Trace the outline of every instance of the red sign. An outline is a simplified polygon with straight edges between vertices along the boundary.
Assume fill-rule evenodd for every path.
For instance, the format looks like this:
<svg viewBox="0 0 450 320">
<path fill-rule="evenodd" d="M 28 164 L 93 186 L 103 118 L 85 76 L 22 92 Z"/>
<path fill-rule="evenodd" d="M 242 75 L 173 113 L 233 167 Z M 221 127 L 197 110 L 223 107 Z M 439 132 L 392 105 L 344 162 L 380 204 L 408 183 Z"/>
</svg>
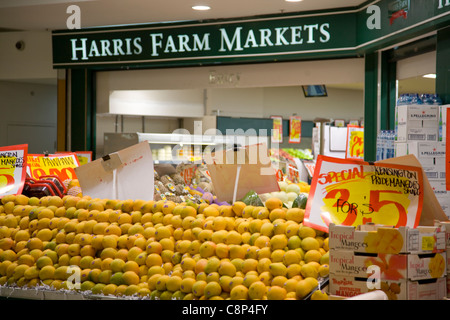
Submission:
<svg viewBox="0 0 450 320">
<path fill-rule="evenodd" d="M 416 227 L 419 223 L 423 200 L 423 180 L 422 169 L 419 167 L 382 163 L 371 164 L 363 161 L 335 158 L 319 155 L 317 161 L 305 212 L 304 225 L 327 232 L 329 224 L 353 226 L 362 225 L 370 222 L 377 224 L 397 227 L 401 226 Z"/>
</svg>

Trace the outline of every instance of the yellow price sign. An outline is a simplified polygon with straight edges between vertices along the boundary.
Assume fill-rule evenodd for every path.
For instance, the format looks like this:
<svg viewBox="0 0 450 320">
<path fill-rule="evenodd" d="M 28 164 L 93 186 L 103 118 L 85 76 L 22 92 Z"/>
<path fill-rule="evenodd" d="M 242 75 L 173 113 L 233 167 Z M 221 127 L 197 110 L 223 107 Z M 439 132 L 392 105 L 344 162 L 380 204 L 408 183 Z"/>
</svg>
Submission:
<svg viewBox="0 0 450 320">
<path fill-rule="evenodd" d="M 75 172 L 75 168 L 79 166 L 79 161 L 77 155 L 74 153 L 65 153 L 63 154 L 54 154 L 50 155 L 36 154 L 29 154 L 27 158 L 27 171 L 30 176 L 35 179 L 39 179 L 42 175 L 55 175 L 59 177 L 62 181 L 69 179 L 76 179 L 77 177 Z"/>
<path fill-rule="evenodd" d="M 26 176 L 26 162 L 28 149 L 28 145 L 24 144 L 18 145 L 4 147 L 0 147 L 0 197 L 12 194 L 19 194 L 22 192 Z"/>
<path fill-rule="evenodd" d="M 362 161 L 319 156 L 317 162 L 305 211 L 304 225 L 310 226 L 328 233 L 328 225 L 332 223 L 339 225 L 355 226 L 370 223 L 398 227 L 403 226 L 416 227 L 419 222 L 423 199 L 423 181 L 422 170 L 418 167 L 389 164 L 372 164 Z"/>
<path fill-rule="evenodd" d="M 356 126 L 347 126 L 347 133 L 346 156 L 347 159 L 357 159 L 364 160 L 364 128 Z"/>
</svg>

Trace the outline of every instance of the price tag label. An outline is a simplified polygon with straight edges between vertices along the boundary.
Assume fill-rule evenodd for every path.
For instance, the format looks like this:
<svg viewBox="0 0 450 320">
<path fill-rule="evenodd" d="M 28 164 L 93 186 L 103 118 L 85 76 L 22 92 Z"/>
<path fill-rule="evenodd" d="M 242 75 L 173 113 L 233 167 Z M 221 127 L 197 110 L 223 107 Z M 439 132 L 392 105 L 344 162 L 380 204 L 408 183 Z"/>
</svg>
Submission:
<svg viewBox="0 0 450 320">
<path fill-rule="evenodd" d="M 305 212 L 304 224 L 323 231 L 328 232 L 329 223 L 340 225 L 355 226 L 370 223 L 398 227 L 403 226 L 416 227 L 419 223 L 423 200 L 423 182 L 422 169 L 418 167 L 383 163 L 370 164 L 363 161 L 333 158 L 319 155 L 318 157 Z"/>
<path fill-rule="evenodd" d="M 434 249 L 436 241 L 434 237 L 432 236 L 425 236 L 423 237 L 422 238 L 422 250 L 425 251 L 431 251 Z"/>
<path fill-rule="evenodd" d="M 4 147 L 0 147 L 0 197 L 12 194 L 19 194 L 22 192 L 26 176 L 26 164 L 28 148 L 28 145 L 25 144 L 21 145 L 16 145 Z"/>
<path fill-rule="evenodd" d="M 34 154 L 29 154 L 27 158 L 27 171 L 30 176 L 35 179 L 39 179 L 43 175 L 56 175 L 63 181 L 69 179 L 77 179 L 77 177 L 74 169 L 79 166 L 79 161 L 77 155 L 74 153 L 65 153 L 63 154 L 52 154 L 48 155 Z"/>
</svg>

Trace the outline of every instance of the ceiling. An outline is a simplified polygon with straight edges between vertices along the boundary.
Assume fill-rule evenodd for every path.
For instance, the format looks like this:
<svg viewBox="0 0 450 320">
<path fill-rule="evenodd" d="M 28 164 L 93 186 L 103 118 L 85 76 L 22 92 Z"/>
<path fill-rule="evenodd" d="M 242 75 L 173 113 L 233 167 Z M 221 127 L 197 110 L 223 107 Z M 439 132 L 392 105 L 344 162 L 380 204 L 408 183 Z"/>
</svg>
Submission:
<svg viewBox="0 0 450 320">
<path fill-rule="evenodd" d="M 0 0 L 0 29 L 7 30 L 54 30 L 67 28 L 67 20 L 72 12 L 67 13 L 68 6 L 75 4 L 81 9 L 81 28 L 100 26 L 177 21 L 214 19 L 244 17 L 260 15 L 298 12 L 349 7 L 355 7 L 367 1 L 365 0 L 305 0 L 298 2 L 288 2 L 284 0 L 157 0 L 80 0 L 76 1 L 58 0 Z M 192 5 L 208 5 L 212 8 L 207 11 L 192 11 Z"/>
</svg>

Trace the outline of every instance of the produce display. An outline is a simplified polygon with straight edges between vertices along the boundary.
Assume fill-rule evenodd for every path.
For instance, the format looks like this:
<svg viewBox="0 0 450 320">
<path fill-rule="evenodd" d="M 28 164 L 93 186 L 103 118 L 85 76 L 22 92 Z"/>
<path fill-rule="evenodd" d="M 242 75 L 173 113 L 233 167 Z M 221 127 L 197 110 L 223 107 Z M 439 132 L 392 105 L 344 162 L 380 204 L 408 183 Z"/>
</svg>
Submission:
<svg viewBox="0 0 450 320">
<path fill-rule="evenodd" d="M 63 197 L 49 196 L 38 198 L 21 195 L 9 195 L 1 198 L 0 213 L 0 285 L 21 288 L 45 288 L 53 290 L 75 290 L 81 293 L 142 299 L 182 299 L 186 300 L 207 299 L 303 299 L 308 296 L 312 299 L 328 299 L 327 294 L 316 289 L 320 281 L 328 276 L 328 234 L 313 229 L 302 224 L 304 213 L 301 199 L 297 201 L 296 207 L 287 208 L 279 198 L 268 196 L 260 206 L 247 205 L 241 200 L 227 206 L 205 201 L 135 200 L 93 199 L 87 195 L 79 196 L 67 195 Z M 79 282 L 72 282 L 74 272 L 79 274 Z M 175 186 L 175 196 L 181 198 Z M 179 187 L 181 195 L 188 195 Z M 177 184 L 175 175 L 172 180 Z"/>
</svg>

